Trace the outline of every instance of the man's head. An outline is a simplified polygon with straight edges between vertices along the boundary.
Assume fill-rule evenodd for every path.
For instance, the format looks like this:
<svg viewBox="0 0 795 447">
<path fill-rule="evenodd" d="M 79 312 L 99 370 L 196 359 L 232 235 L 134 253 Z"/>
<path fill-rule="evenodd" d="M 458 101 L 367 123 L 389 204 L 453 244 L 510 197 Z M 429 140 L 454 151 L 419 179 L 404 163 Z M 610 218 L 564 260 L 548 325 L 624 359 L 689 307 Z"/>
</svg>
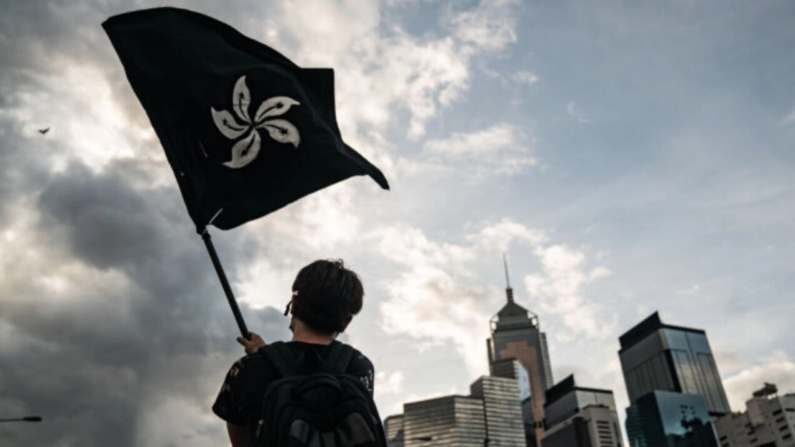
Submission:
<svg viewBox="0 0 795 447">
<path fill-rule="evenodd" d="M 364 291 L 360 280 L 354 272 L 345 268 L 342 260 L 318 260 L 304 267 L 298 274 L 292 287 L 294 294 L 292 310 L 293 315 L 315 331 L 328 334 L 339 333 L 343 332 L 352 319 L 362 308 Z"/>
</svg>

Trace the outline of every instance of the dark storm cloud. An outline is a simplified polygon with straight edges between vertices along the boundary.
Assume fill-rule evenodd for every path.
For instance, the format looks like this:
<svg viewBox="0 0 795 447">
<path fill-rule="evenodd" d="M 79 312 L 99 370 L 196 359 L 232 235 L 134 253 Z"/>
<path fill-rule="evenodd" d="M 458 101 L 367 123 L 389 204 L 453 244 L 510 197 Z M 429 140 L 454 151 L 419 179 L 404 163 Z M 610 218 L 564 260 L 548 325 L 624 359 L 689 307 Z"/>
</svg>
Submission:
<svg viewBox="0 0 795 447">
<path fill-rule="evenodd" d="M 35 343 L 9 357 L 1 357 L 0 397 L 23 401 L 27 407 L 46 416 L 48 424 L 25 440 L 44 445 L 67 441 L 75 445 L 134 445 L 140 428 L 135 425 L 148 410 L 148 404 L 173 394 L 209 411 L 210 402 L 206 400 L 208 370 L 201 365 L 205 356 L 239 352 L 232 340 L 238 334 L 207 256 L 185 213 L 176 186 L 136 191 L 129 177 L 143 174 L 128 163 L 112 163 L 101 173 L 95 173 L 75 161 L 64 171 L 46 179 L 37 204 L 41 214 L 37 233 L 51 245 L 62 244 L 69 260 L 79 260 L 97 269 L 121 273 L 136 286 L 99 296 L 90 283 L 67 303 L 43 309 L 41 300 L 33 299 L 4 306 L 2 319 L 28 340 L 40 340 L 50 347 L 45 350 L 35 348 Z M 243 305 L 249 326 L 270 339 L 284 336 L 286 320 L 274 310 L 255 311 Z M 219 244 L 228 268 L 236 264 L 236 247 Z M 228 364 L 217 364 L 216 373 L 219 383 Z M 58 266 L 40 265 L 42 272 Z"/>
<path fill-rule="evenodd" d="M 47 169 L 40 159 L 24 154 L 25 149 L 34 151 L 39 148 L 38 142 L 19 137 L 14 126 L 8 122 L 0 120 L 0 222 L 7 222 L 11 219 L 7 214 L 14 201 L 19 198 L 17 192 L 21 190 L 34 188 L 34 185 L 39 185 L 46 179 Z"/>
<path fill-rule="evenodd" d="M 49 101 L 64 101 L 48 92 L 43 77 L 57 77 L 57 64 L 89 65 L 102 71 L 110 82 L 115 103 L 121 105 L 129 120 L 147 122 L 99 25 L 107 16 L 133 8 L 101 2 L 5 2 L 0 20 L 0 233 L 13 221 L 22 209 L 36 217 L 28 230 L 35 238 L 29 249 L 49 254 L 22 277 L 0 285 L 0 329 L 14 336 L 0 348 L 0 412 L 20 409 L 46 417 L 43 423 L 34 427 L 5 424 L 0 428 L 0 446 L 29 445 L 134 446 L 147 442 L 142 427 L 156 406 L 175 398 L 202 414 L 209 414 L 212 397 L 231 362 L 243 352 L 234 342 L 237 329 L 207 254 L 187 215 L 175 181 L 159 188 L 142 161 L 132 159 L 111 161 L 98 172 L 67 154 L 67 142 L 57 140 L 58 123 L 44 123 L 12 112 L 25 106 L 23 99 L 40 91 Z M 270 340 L 286 336 L 286 319 L 273 309 L 256 310 L 240 305 L 249 327 Z M 234 279 L 237 266 L 245 264 L 253 253 L 243 243 L 215 232 L 214 240 L 229 275 Z M 38 280 L 73 264 L 83 267 L 70 278 L 76 285 L 56 299 L 41 296 L 47 292 Z M 194 437 L 223 436 L 222 422 L 216 419 L 217 431 L 174 414 Z M 57 132 L 43 137 L 30 129 L 52 125 Z M 54 156 L 68 159 L 65 169 L 52 170 Z M 174 437 L 177 446 L 190 440 Z"/>
</svg>

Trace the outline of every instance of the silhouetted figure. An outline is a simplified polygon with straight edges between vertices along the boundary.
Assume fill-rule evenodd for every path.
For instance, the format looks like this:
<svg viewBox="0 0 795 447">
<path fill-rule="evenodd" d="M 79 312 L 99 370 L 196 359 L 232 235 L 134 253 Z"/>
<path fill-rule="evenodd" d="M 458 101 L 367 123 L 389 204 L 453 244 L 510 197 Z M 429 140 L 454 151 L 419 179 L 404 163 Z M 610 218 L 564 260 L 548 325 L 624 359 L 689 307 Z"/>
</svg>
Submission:
<svg viewBox="0 0 795 447">
<path fill-rule="evenodd" d="M 44 129 L 40 129 L 37 131 L 43 135 L 47 133 L 50 129 L 49 127 Z"/>
<path fill-rule="evenodd" d="M 292 315 L 290 326 L 294 336 L 291 341 L 266 344 L 259 335 L 252 332 L 250 341 L 241 337 L 237 339 L 248 355 L 234 363 L 227 375 L 213 408 L 213 412 L 226 421 L 232 447 L 260 445 L 273 446 L 297 446 L 324 445 L 373 447 L 386 446 L 385 434 L 373 400 L 374 368 L 370 360 L 356 349 L 336 340 L 362 308 L 364 291 L 358 276 L 344 267 L 342 260 L 330 261 L 318 260 L 300 270 L 292 287 L 293 293 L 283 315 Z"/>
</svg>

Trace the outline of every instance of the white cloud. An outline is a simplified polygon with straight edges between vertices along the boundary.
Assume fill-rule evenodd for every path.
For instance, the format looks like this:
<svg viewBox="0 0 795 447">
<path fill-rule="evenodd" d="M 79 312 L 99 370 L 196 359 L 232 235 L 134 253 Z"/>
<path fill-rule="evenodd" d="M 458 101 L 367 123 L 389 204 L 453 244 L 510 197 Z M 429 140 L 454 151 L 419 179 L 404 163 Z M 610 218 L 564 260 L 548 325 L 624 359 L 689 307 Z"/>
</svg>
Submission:
<svg viewBox="0 0 795 447">
<path fill-rule="evenodd" d="M 390 394 L 399 394 L 403 392 L 403 383 L 405 378 L 403 373 L 400 371 L 380 371 L 376 373 L 375 382 L 375 393 L 379 395 Z"/>
<path fill-rule="evenodd" d="M 431 3 L 441 1 L 439 0 L 386 0 L 386 5 L 390 7 L 395 7 L 399 8 L 414 4 L 427 3 Z"/>
<path fill-rule="evenodd" d="M 753 391 L 760 389 L 767 382 L 776 384 L 780 394 L 795 392 L 795 364 L 784 351 L 777 350 L 772 355 L 760 359 L 756 365 L 746 368 L 724 380 L 724 385 L 731 408 L 735 411 L 745 411 L 745 402 L 752 397 Z"/>
<path fill-rule="evenodd" d="M 277 260 L 270 256 L 260 256 L 239 267 L 234 286 L 239 292 L 239 299 L 255 308 L 271 306 L 281 310 L 289 298 L 290 288 L 298 267 L 310 262 L 313 258 L 333 257 L 341 247 L 356 240 L 361 230 L 360 219 L 354 209 L 356 187 L 350 183 L 340 183 L 308 196 L 268 217 L 251 222 L 241 229 L 245 234 L 249 248 L 261 253 L 279 253 Z"/>
<path fill-rule="evenodd" d="M 372 233 L 367 237 L 375 242 L 375 248 L 382 256 L 398 265 L 401 272 L 383 283 L 389 297 L 380 307 L 385 332 L 392 334 L 405 334 L 419 340 L 422 348 L 447 343 L 453 344 L 465 362 L 471 374 L 477 375 L 486 371 L 485 356 L 480 348 L 488 334 L 487 322 L 490 315 L 487 297 L 496 295 L 496 290 L 469 284 L 471 264 L 481 256 L 474 241 L 471 247 L 430 241 L 422 231 L 409 227 L 389 227 Z"/>
<path fill-rule="evenodd" d="M 466 237 L 467 244 L 438 243 L 428 239 L 422 231 L 409 227 L 391 227 L 371 233 L 367 238 L 372 239 L 379 254 L 398 265 L 397 274 L 383 283 L 389 297 L 380 307 L 384 329 L 391 334 L 406 334 L 427 345 L 452 344 L 463 358 L 471 375 L 482 374 L 486 367 L 486 357 L 481 347 L 488 334 L 487 321 L 502 301 L 502 294 L 497 287 L 489 287 L 472 281 L 473 273 L 484 259 L 495 259 L 512 244 L 523 244 L 543 264 L 543 274 L 529 275 L 526 281 L 533 286 L 531 291 L 541 298 L 540 305 L 547 314 L 561 317 L 571 333 L 603 337 L 612 331 L 615 324 L 602 325 L 602 308 L 584 298 L 583 287 L 610 272 L 601 266 L 585 271 L 585 256 L 582 252 L 560 245 L 546 245 L 547 237 L 543 231 L 533 229 L 505 218 L 497 223 L 486 225 Z"/>
<path fill-rule="evenodd" d="M 352 211 L 355 201 L 355 186 L 350 183 L 340 183 L 327 188 L 319 192 L 301 199 L 299 203 L 284 210 L 282 219 L 273 219 L 274 230 L 289 238 L 307 245 L 309 249 L 317 251 L 327 249 L 336 245 L 353 241 L 359 234 L 360 220 L 357 214 Z"/>
<path fill-rule="evenodd" d="M 681 289 L 675 292 L 679 295 L 693 295 L 699 292 L 701 289 L 700 285 L 696 284 L 686 289 Z"/>
<path fill-rule="evenodd" d="M 471 242 L 478 251 L 485 252 L 491 250 L 496 250 L 501 253 L 507 253 L 510 244 L 514 241 L 522 241 L 531 246 L 539 246 L 548 241 L 548 238 L 543 230 L 533 229 L 504 217 L 502 220 L 494 224 L 486 226 L 477 233 L 466 236 L 466 240 Z"/>
<path fill-rule="evenodd" d="M 795 107 L 790 113 L 781 120 L 780 125 L 789 125 L 795 123 Z"/>
<path fill-rule="evenodd" d="M 610 275 L 611 271 L 603 267 L 586 268 L 586 254 L 565 245 L 540 246 L 535 246 L 534 253 L 541 263 L 542 272 L 528 275 L 524 278 L 525 286 L 530 296 L 539 300 L 540 310 L 547 315 L 560 317 L 569 330 L 567 336 L 558 333 L 561 340 L 571 339 L 575 336 L 582 335 L 592 338 L 604 339 L 614 334 L 617 322 L 616 317 L 610 318 L 602 315 L 601 306 L 594 302 L 586 299 L 583 294 L 583 288 L 597 279 Z"/>
<path fill-rule="evenodd" d="M 295 278 L 296 270 L 293 266 L 287 267 L 272 264 L 265 256 L 260 258 L 248 265 L 239 267 L 238 280 L 233 283 L 239 302 L 248 304 L 253 308 L 273 307 L 281 311 L 292 296 L 290 294 L 292 282 Z"/>
<path fill-rule="evenodd" d="M 151 151 L 149 145 L 155 142 L 155 134 L 146 120 L 132 120 L 113 93 L 112 81 L 104 70 L 94 64 L 77 64 L 74 60 L 56 57 L 52 61 L 52 71 L 32 74 L 13 93 L 18 106 L 3 110 L 4 117 L 21 125 L 23 136 L 31 140 L 54 171 L 62 171 L 70 160 L 77 159 L 97 173 L 113 160 L 138 158 L 143 161 L 157 159 L 165 167 L 156 171 L 152 178 L 161 184 L 173 178 L 165 162 L 165 156 L 159 151 Z M 38 128 L 51 128 L 47 134 L 39 135 Z"/>
<path fill-rule="evenodd" d="M 576 104 L 573 100 L 567 104 L 567 113 L 573 118 L 579 122 L 586 124 L 591 122 L 589 118 L 586 116 L 584 114 Z"/>
<path fill-rule="evenodd" d="M 438 139 L 434 140 L 427 140 L 425 147 L 426 151 L 433 154 L 448 155 L 453 157 L 470 155 L 481 156 L 485 154 L 491 154 L 496 151 L 505 148 L 509 148 L 516 145 L 519 138 L 518 132 L 513 126 L 505 124 L 499 124 L 486 129 L 466 134 L 460 133 L 453 133 L 450 138 L 442 140 Z"/>
<path fill-rule="evenodd" d="M 513 74 L 510 78 L 516 83 L 521 84 L 532 85 L 536 83 L 540 80 L 538 76 L 533 72 L 527 71 L 520 71 Z"/>
<path fill-rule="evenodd" d="M 519 1 L 494 1 L 484 0 L 474 9 L 449 14 L 444 20 L 452 32 L 447 36 L 418 38 L 383 20 L 377 2 L 348 1 L 337 3 L 314 1 L 285 5 L 278 20 L 269 21 L 270 37 L 287 46 L 295 46 L 295 62 L 305 66 L 332 66 L 336 67 L 338 116 L 343 134 L 362 131 L 364 127 L 383 128 L 394 119 L 395 112 L 403 108 L 409 112 L 408 136 L 415 138 L 424 134 L 426 122 L 438 115 L 439 110 L 455 102 L 469 88 L 470 66 L 473 57 L 504 49 L 516 40 L 514 11 Z"/>
<path fill-rule="evenodd" d="M 465 167 L 472 167 L 477 175 L 515 175 L 530 167 L 537 166 L 537 159 L 529 155 L 528 137 L 510 124 L 498 124 L 491 127 L 469 133 L 454 133 L 446 139 L 436 139 L 428 140 L 424 147 L 424 153 L 429 156 L 431 161 L 438 160 L 446 164 L 463 162 Z"/>
<path fill-rule="evenodd" d="M 516 22 L 515 7 L 521 3 L 517 0 L 482 0 L 478 6 L 471 10 L 462 12 L 449 18 L 448 25 L 452 27 L 455 36 L 466 44 L 471 45 L 486 51 L 498 51 L 504 49 L 507 45 L 516 41 Z"/>
</svg>

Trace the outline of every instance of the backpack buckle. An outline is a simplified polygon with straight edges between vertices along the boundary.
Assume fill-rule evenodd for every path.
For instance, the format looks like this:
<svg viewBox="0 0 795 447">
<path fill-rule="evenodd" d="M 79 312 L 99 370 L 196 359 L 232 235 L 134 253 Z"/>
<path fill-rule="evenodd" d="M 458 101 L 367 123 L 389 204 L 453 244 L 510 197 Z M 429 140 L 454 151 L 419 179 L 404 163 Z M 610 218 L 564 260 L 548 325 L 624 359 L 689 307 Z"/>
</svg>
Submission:
<svg viewBox="0 0 795 447">
<path fill-rule="evenodd" d="M 255 432 L 255 440 L 259 440 L 262 433 L 263 427 L 265 422 L 264 419 L 260 419 L 257 424 L 257 428 Z"/>
</svg>

